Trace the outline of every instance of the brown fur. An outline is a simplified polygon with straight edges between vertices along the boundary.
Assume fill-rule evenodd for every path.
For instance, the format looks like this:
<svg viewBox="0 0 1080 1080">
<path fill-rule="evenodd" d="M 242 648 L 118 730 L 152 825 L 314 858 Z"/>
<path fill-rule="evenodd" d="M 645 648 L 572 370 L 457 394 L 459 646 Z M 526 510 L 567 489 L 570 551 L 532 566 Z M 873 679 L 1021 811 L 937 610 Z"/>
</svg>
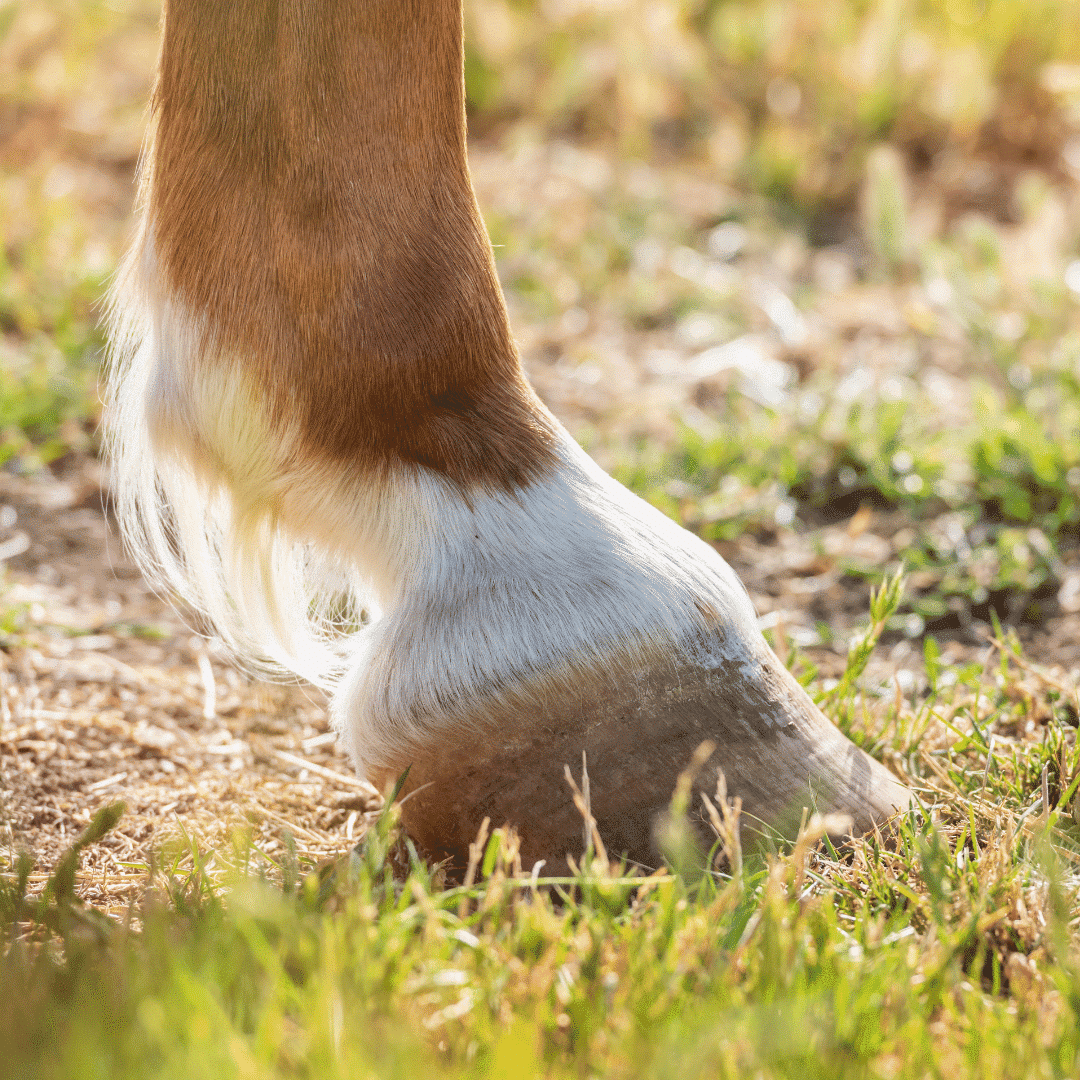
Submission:
<svg viewBox="0 0 1080 1080">
<path fill-rule="evenodd" d="M 363 469 L 400 461 L 432 467 L 461 483 L 514 487 L 545 473 L 552 460 L 551 420 L 524 379 L 511 336 L 485 230 L 476 208 L 466 158 L 460 0 L 173 0 L 167 3 L 161 66 L 154 102 L 156 125 L 147 172 L 150 231 L 161 273 L 189 311 L 204 322 L 210 345 L 203 363 L 243 363 L 273 414 L 298 419 L 307 453 Z"/>
</svg>

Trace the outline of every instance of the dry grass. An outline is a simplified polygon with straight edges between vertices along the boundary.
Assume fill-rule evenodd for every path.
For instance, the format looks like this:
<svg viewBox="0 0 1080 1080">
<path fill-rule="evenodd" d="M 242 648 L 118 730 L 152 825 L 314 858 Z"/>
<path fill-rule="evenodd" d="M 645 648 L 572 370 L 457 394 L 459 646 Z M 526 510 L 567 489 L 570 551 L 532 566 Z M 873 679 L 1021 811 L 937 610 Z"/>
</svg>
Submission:
<svg viewBox="0 0 1080 1080">
<path fill-rule="evenodd" d="M 3 785 L 4 859 L 9 866 L 16 846 L 34 851 L 39 862 L 31 883 L 43 883 L 57 860 L 101 806 L 122 799 L 127 808 L 120 826 L 84 857 L 79 894 L 105 912 L 121 912 L 146 886 L 151 859 L 167 849 L 179 869 L 191 863 L 190 841 L 211 849 L 225 849 L 230 832 L 240 826 L 250 831 L 253 843 L 272 861 L 282 858 L 282 831 L 290 833 L 298 856 L 312 863 L 341 853 L 362 834 L 380 795 L 356 777 L 328 731 L 324 704 L 307 688 L 251 684 L 144 585 L 137 570 L 125 561 L 102 516 L 97 464 L 84 458 L 72 464 L 67 479 L 2 477 L 1 500 L 10 521 L 1 543 L 26 550 L 7 559 L 3 641 L 0 645 L 0 781 Z"/>
</svg>

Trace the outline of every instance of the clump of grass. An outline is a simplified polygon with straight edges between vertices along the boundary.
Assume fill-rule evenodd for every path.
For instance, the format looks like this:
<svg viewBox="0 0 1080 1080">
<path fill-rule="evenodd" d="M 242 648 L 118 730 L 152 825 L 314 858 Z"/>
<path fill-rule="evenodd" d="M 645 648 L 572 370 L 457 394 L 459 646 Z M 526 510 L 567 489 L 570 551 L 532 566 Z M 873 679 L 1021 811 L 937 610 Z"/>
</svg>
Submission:
<svg viewBox="0 0 1080 1080">
<path fill-rule="evenodd" d="M 676 451 L 621 465 L 620 478 L 686 525 L 712 540 L 731 541 L 750 530 L 767 534 L 792 524 L 813 525 L 850 517 L 862 505 L 902 516 L 912 527 L 904 558 L 922 583 L 905 607 L 933 630 L 989 620 L 992 609 L 1004 619 L 1038 621 L 1049 615 L 1076 553 L 1076 529 L 1080 519 L 1080 400 L 1074 378 L 1046 372 L 1006 403 L 1004 394 L 979 379 L 972 387 L 973 413 L 960 424 L 925 391 L 915 388 L 905 401 L 884 401 L 871 390 L 855 401 L 824 397 L 814 379 L 782 410 L 763 406 L 732 390 L 723 400 L 713 436 L 684 427 Z M 852 563 L 846 572 L 880 577 L 881 568 L 866 569 Z"/>
</svg>

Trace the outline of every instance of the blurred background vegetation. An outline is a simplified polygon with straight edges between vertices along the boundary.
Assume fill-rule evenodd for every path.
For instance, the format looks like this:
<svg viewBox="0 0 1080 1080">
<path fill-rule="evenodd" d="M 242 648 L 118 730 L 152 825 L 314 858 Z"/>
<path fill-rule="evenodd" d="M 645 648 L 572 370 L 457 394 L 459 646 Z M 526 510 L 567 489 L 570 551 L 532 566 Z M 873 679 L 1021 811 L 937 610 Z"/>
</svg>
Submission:
<svg viewBox="0 0 1080 1080">
<path fill-rule="evenodd" d="M 598 0 L 554 0 L 544 3 L 474 0 L 469 5 L 468 78 L 475 130 L 484 135 L 525 123 L 541 134 L 602 145 L 624 156 L 697 160 L 747 191 L 762 192 L 804 219 L 815 241 L 845 238 L 871 149 L 884 141 L 901 151 L 914 175 L 924 175 L 967 158 L 990 157 L 1004 175 L 1031 166 L 1059 175 L 1068 167 L 1067 136 L 1077 120 L 1077 72 L 1065 66 L 1080 59 L 1077 6 L 1069 0 L 831 0 L 813 5 L 789 0 Z M 985 178 L 982 199 L 1008 202 L 1007 185 L 991 195 Z M 966 201 L 978 205 L 980 192 L 972 191 Z"/>
<path fill-rule="evenodd" d="M 1036 622 L 1080 610 L 1076 531 L 1080 508 L 1080 0 L 466 0 L 466 73 L 475 176 L 525 360 L 543 396 L 606 465 L 669 512 L 719 543 L 847 517 L 865 505 L 913 524 L 888 526 L 916 575 L 906 628 L 961 628 L 989 614 Z M 135 171 L 156 53 L 160 4 L 136 0 L 0 1 L 0 460 L 27 470 L 94 448 L 103 297 L 129 228 Z M 887 556 L 844 562 L 846 575 L 881 577 Z"/>
</svg>

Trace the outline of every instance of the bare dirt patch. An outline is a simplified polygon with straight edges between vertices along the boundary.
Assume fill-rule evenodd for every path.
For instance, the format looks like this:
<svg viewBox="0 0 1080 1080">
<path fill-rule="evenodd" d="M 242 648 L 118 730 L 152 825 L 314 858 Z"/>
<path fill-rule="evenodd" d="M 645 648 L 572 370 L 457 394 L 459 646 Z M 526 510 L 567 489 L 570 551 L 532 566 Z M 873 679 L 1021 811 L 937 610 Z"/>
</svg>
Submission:
<svg viewBox="0 0 1080 1080">
<path fill-rule="evenodd" d="M 7 553 L 0 672 L 0 844 L 33 851 L 38 883 L 102 805 L 122 799 L 128 808 L 116 830 L 84 856 L 80 893 L 104 911 L 126 908 L 131 890 L 142 889 L 150 853 L 163 847 L 183 863 L 190 860 L 189 842 L 225 851 L 230 830 L 250 829 L 254 844 L 273 862 L 282 859 L 288 832 L 299 856 L 317 861 L 344 852 L 361 835 L 380 798 L 357 778 L 330 731 L 323 699 L 311 688 L 252 682 L 233 667 L 175 611 L 151 592 L 125 556 L 103 513 L 97 462 L 86 458 L 67 464 L 60 478 L 46 472 L 29 480 L 0 472 L 1 544 Z"/>
</svg>

